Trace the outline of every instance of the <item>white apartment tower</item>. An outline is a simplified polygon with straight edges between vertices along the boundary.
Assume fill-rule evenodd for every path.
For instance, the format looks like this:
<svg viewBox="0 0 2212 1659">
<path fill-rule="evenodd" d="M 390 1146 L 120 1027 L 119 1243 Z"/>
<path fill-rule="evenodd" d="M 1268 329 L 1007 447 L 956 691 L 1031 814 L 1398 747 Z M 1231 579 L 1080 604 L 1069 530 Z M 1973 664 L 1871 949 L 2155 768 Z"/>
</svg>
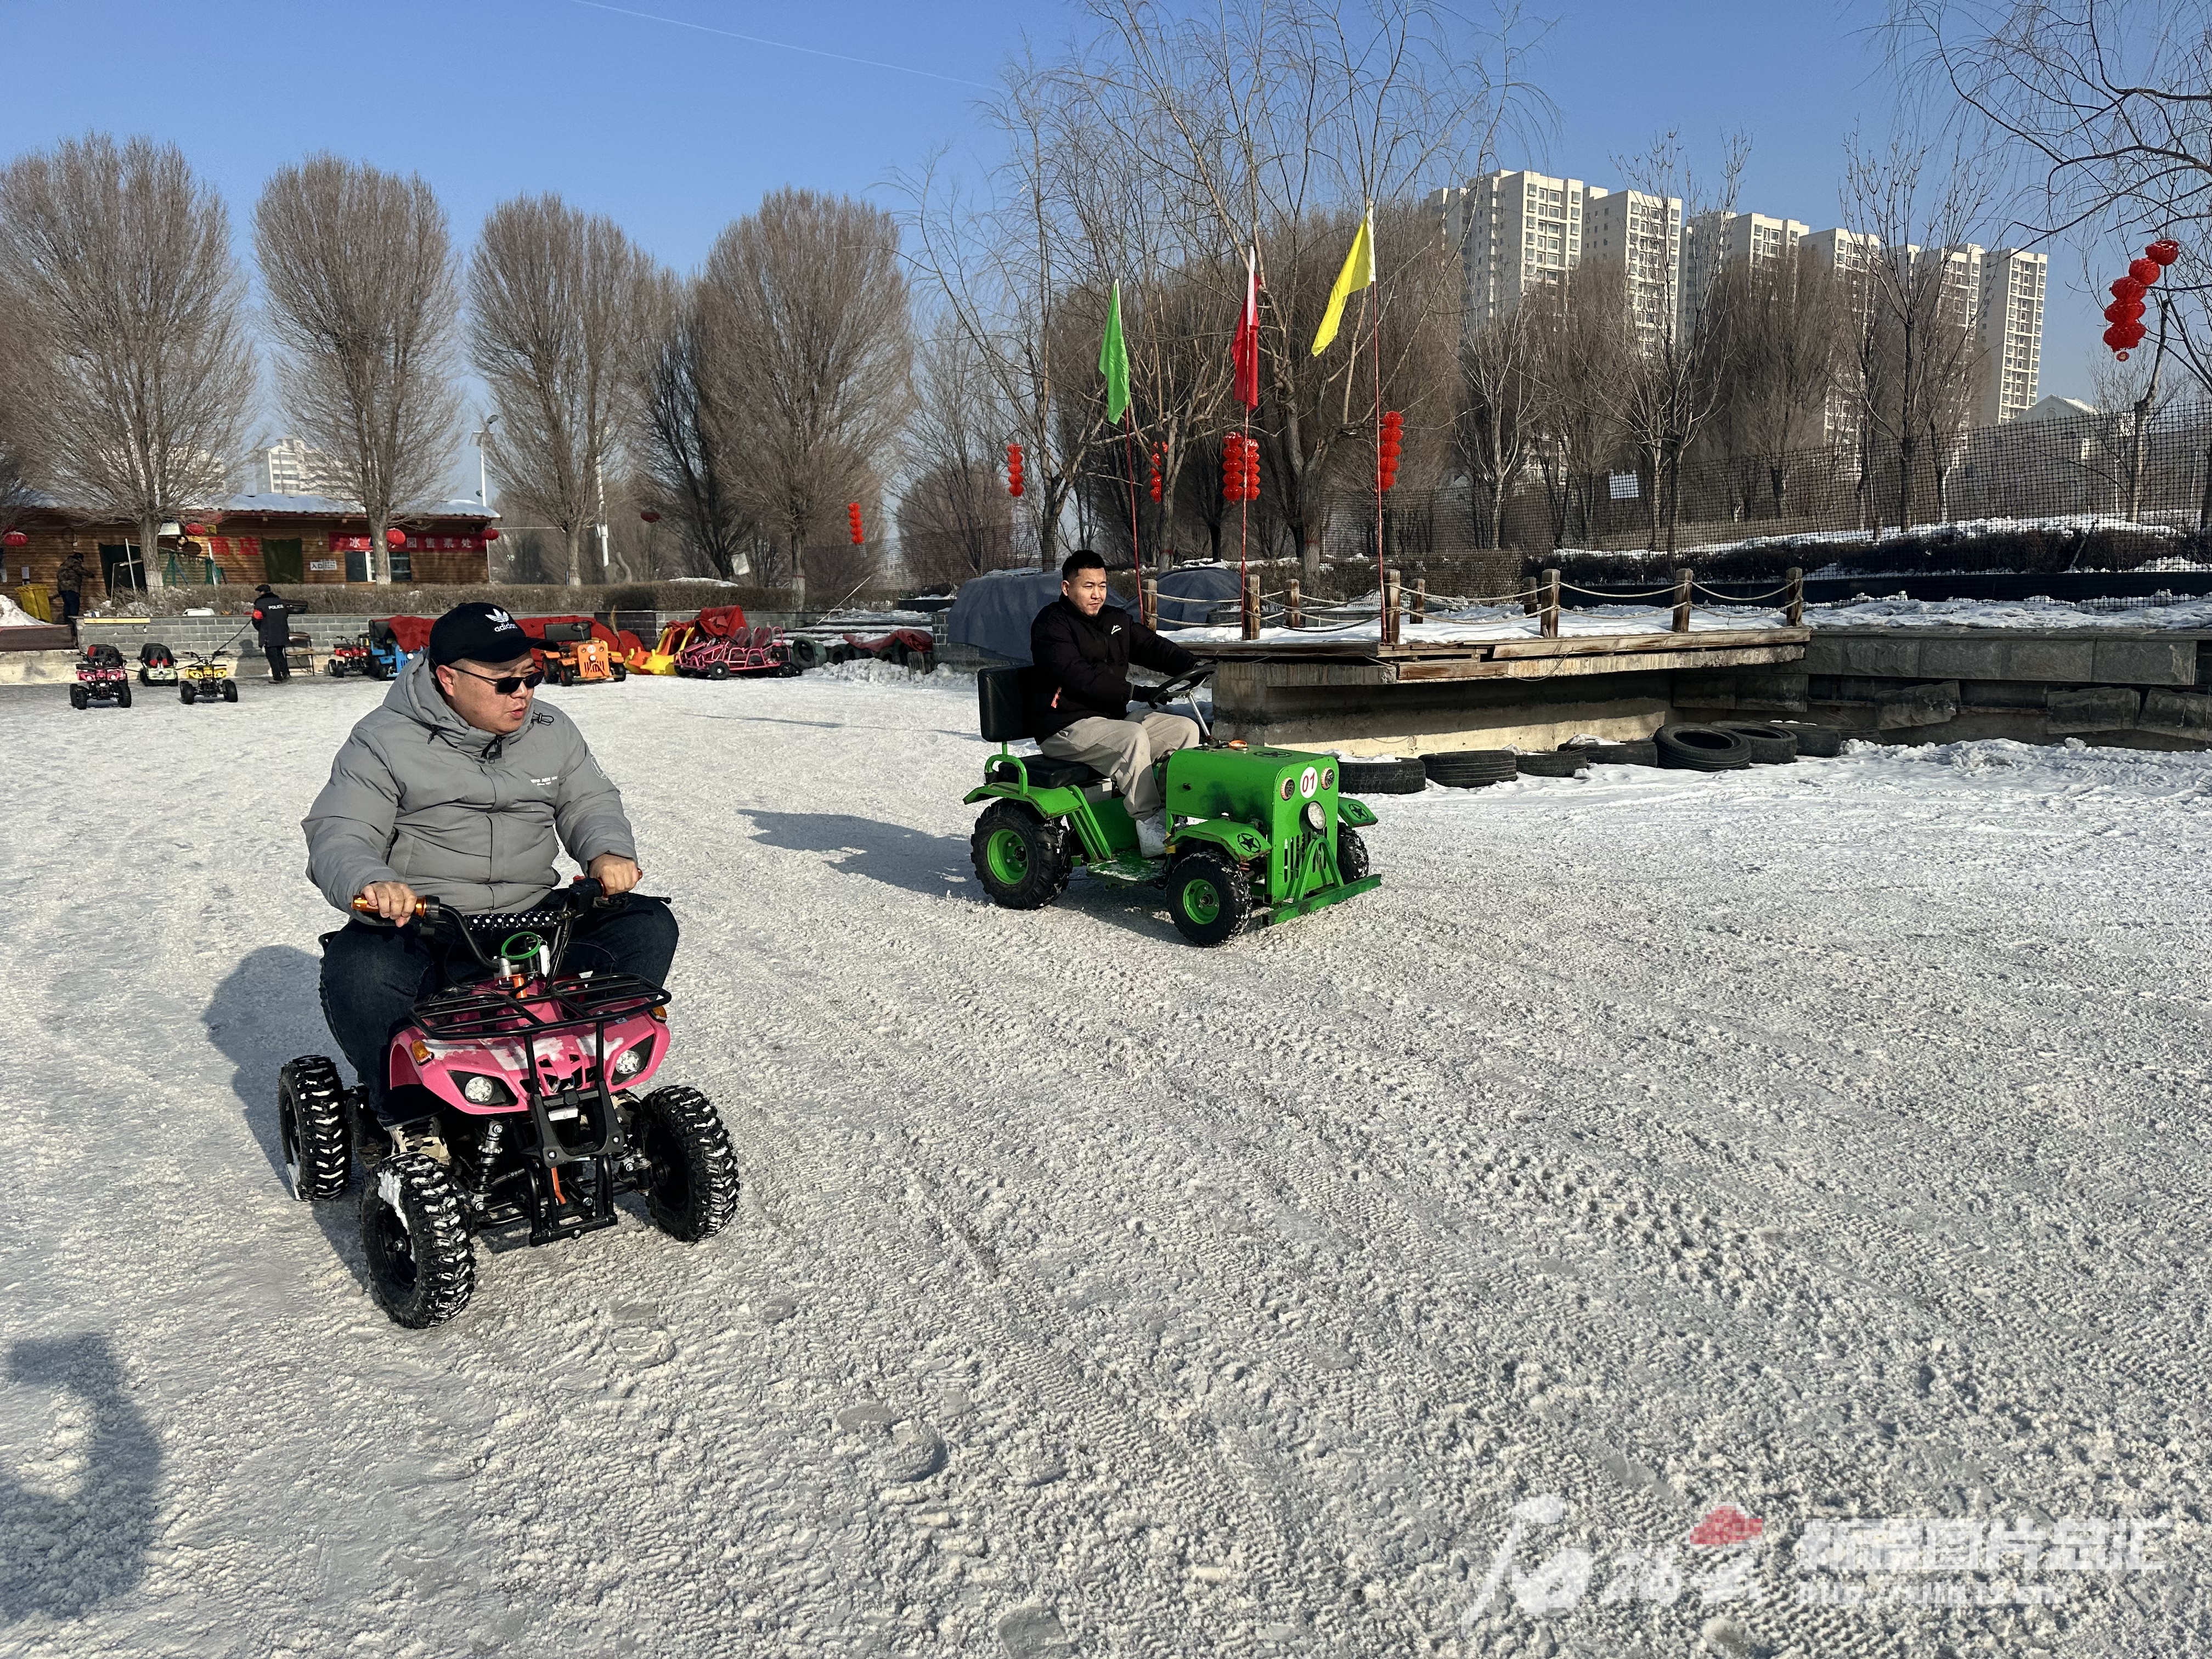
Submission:
<svg viewBox="0 0 2212 1659">
<path fill-rule="evenodd" d="M 331 456 L 289 434 L 267 448 L 255 453 L 253 459 L 253 493 L 282 495 L 315 495 L 336 497 L 343 492 Z"/>
<path fill-rule="evenodd" d="M 1631 190 L 1610 191 L 1590 187 L 1585 193 L 1581 240 L 1583 264 L 1613 265 L 1625 271 L 1627 300 L 1640 342 L 1647 350 L 1656 347 L 1675 325 L 1680 300 L 1683 218 L 1681 200 Z"/>
<path fill-rule="evenodd" d="M 1559 283 L 1582 258 L 1584 200 L 1590 192 L 1583 181 L 1520 171 L 1503 171 L 1477 178 L 1464 187 L 1437 190 L 1428 199 L 1439 211 L 1448 244 L 1458 247 L 1463 260 L 1465 307 L 1463 327 L 1472 329 L 1510 313 L 1532 289 Z"/>
<path fill-rule="evenodd" d="M 1982 260 L 1979 319 L 1983 339 L 1984 379 L 1977 417 L 1984 424 L 2002 424 L 2022 415 L 2037 402 L 2048 255 L 2017 249 L 1998 249 L 1985 255 Z"/>
<path fill-rule="evenodd" d="M 1731 266 L 1748 264 L 1754 269 L 1795 259 L 1801 243 L 1811 233 L 1804 222 L 1754 213 L 1715 211 L 1699 215 L 1684 226 L 1681 261 L 1680 329 L 1692 327 L 1701 313 L 1719 272 Z"/>
</svg>

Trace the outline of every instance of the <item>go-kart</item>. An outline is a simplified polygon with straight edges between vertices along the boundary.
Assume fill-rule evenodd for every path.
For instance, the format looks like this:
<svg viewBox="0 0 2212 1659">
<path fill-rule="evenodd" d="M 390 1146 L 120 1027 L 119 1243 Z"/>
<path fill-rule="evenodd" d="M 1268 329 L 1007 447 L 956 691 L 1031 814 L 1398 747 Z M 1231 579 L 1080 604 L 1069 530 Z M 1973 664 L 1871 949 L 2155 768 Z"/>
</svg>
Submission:
<svg viewBox="0 0 2212 1659">
<path fill-rule="evenodd" d="M 185 652 L 177 672 L 180 702 L 190 707 L 197 702 L 213 702 L 216 701 L 234 703 L 238 701 L 238 687 L 226 659 L 228 653 L 220 649 L 206 653 Z"/>
<path fill-rule="evenodd" d="M 69 689 L 72 708 L 82 711 L 96 702 L 113 702 L 119 709 L 131 707 L 133 691 L 118 648 L 105 643 L 88 646 L 75 664 L 75 680 Z"/>
<path fill-rule="evenodd" d="M 173 651 L 165 644 L 156 641 L 148 641 L 141 647 L 137 679 L 141 685 L 174 684 L 178 679 L 176 659 Z"/>
<path fill-rule="evenodd" d="M 556 684 L 566 687 L 580 684 L 626 680 L 629 666 L 605 641 L 597 637 L 589 622 L 549 622 L 544 625 L 541 642 L 534 642 L 533 651 L 540 668 Z"/>
<path fill-rule="evenodd" d="M 1011 741 L 1028 736 L 1026 687 L 1034 668 L 985 670 L 977 676 L 982 735 L 1001 748 L 985 765 L 984 783 L 964 798 L 969 804 L 988 801 L 971 837 L 971 858 L 980 882 L 995 903 L 1014 909 L 1036 909 L 1056 900 L 1077 867 L 1103 879 L 1164 888 L 1173 924 L 1189 943 L 1222 945 L 1251 923 L 1286 921 L 1378 886 L 1358 829 L 1376 822 L 1364 801 L 1340 794 L 1334 757 L 1214 739 L 1194 693 L 1212 672 L 1204 667 L 1138 694 L 1152 708 L 1184 696 L 1200 728 L 1200 745 L 1176 751 L 1165 760 L 1162 782 L 1170 824 L 1164 856 L 1145 857 L 1127 809 L 1101 774 L 1083 763 L 1012 753 Z"/>
<path fill-rule="evenodd" d="M 739 1186 L 734 1155 L 719 1112 L 702 1092 L 678 1085 L 635 1095 L 658 1072 L 668 1051 L 667 992 L 634 975 L 561 971 L 574 925 L 590 906 L 607 902 L 598 882 L 583 878 L 530 911 L 466 915 L 428 899 L 417 903 L 416 921 L 472 979 L 424 994 L 387 1047 L 385 1097 L 372 1109 L 367 1089 L 347 1090 L 333 1061 L 319 1054 L 298 1057 L 280 1069 L 278 1103 L 284 1157 L 294 1195 L 306 1200 L 337 1199 L 346 1191 L 356 1152 L 366 1169 L 360 1221 L 372 1294 L 394 1322 L 419 1329 L 453 1318 L 475 1289 L 474 1236 L 527 1227 L 527 1243 L 538 1246 L 613 1225 L 617 1194 L 640 1192 L 656 1226 L 687 1243 L 717 1234 L 734 1214 Z"/>
</svg>

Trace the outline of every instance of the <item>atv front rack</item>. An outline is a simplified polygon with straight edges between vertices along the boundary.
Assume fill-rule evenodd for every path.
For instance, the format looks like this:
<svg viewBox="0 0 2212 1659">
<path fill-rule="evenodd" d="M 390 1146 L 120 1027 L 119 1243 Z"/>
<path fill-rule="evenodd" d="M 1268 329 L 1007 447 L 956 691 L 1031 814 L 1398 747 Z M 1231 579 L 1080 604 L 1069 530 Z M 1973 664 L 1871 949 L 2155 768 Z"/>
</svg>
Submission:
<svg viewBox="0 0 2212 1659">
<path fill-rule="evenodd" d="M 430 1037 L 458 1041 L 512 1036 L 522 1030 L 575 1025 L 595 1025 L 635 1017 L 668 1002 L 665 989 L 632 975 L 616 974 L 562 976 L 532 988 L 501 983 L 477 983 L 440 993 L 416 1003 L 414 1020 Z"/>
</svg>

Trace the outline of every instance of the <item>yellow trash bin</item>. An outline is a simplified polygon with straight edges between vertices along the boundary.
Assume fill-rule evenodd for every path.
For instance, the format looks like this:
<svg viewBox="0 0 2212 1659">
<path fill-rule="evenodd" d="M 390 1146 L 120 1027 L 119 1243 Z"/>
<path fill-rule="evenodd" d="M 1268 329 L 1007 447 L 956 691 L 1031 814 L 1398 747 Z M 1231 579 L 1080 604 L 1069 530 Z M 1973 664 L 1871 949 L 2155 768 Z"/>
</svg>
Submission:
<svg viewBox="0 0 2212 1659">
<path fill-rule="evenodd" d="M 17 602 L 26 612 L 43 623 L 50 623 L 54 620 L 52 599 L 49 589 L 41 584 L 26 583 L 17 589 Z"/>
</svg>

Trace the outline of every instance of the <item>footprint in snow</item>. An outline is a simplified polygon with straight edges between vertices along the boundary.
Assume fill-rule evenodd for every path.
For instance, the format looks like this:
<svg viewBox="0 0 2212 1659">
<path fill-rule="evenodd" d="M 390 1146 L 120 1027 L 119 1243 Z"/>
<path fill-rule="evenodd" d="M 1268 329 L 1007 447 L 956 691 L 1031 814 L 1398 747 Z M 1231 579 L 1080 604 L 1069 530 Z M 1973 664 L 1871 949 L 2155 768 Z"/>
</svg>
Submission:
<svg viewBox="0 0 2212 1659">
<path fill-rule="evenodd" d="M 1060 1656 L 1073 1656 L 1076 1650 L 1058 1619 L 1050 1610 L 1032 1605 L 1020 1607 L 1003 1616 L 998 1622 L 997 1632 L 1010 1659 L 1060 1659 Z"/>
</svg>

